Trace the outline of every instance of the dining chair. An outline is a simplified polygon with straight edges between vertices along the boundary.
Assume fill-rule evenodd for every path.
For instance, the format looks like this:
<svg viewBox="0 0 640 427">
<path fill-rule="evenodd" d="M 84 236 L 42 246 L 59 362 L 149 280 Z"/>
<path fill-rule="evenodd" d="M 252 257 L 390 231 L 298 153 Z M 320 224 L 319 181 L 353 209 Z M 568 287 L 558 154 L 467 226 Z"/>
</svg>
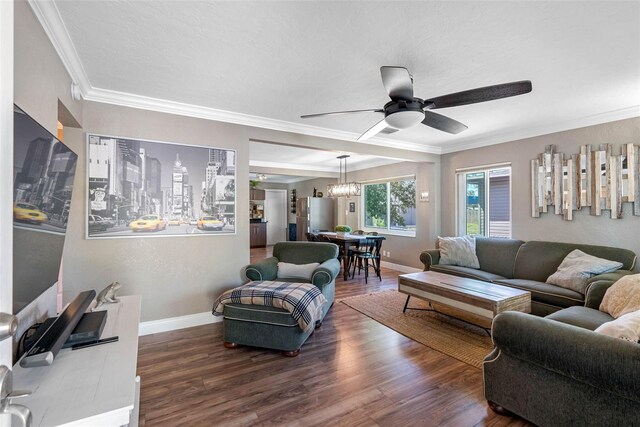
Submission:
<svg viewBox="0 0 640 427">
<path fill-rule="evenodd" d="M 317 235 L 307 232 L 306 235 L 308 241 L 314 242 L 319 241 Z"/>
<path fill-rule="evenodd" d="M 358 269 L 358 275 L 364 267 L 365 273 L 365 283 L 368 283 L 368 276 L 369 260 L 370 260 L 376 274 L 381 281 L 380 264 L 380 254 L 383 239 L 367 238 L 364 241 L 364 252 L 356 253 L 353 264 L 352 279 L 355 275 L 356 265 Z"/>
</svg>

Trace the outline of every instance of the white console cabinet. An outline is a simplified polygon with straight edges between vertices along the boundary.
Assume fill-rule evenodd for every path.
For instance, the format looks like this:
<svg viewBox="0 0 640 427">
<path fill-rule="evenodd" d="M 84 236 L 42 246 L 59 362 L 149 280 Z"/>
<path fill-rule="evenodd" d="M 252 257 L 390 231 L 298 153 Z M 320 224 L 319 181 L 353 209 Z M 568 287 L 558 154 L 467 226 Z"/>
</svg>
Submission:
<svg viewBox="0 0 640 427">
<path fill-rule="evenodd" d="M 66 349 L 60 350 L 52 365 L 44 367 L 23 368 L 16 364 L 13 368 L 13 390 L 31 390 L 32 394 L 27 397 L 15 399 L 14 403 L 26 405 L 31 411 L 33 418 L 33 426 L 120 426 L 125 425 L 138 426 L 139 388 L 140 384 L 136 372 L 138 345 L 138 332 L 141 300 L 139 296 L 123 296 L 118 303 L 103 305 L 100 309 L 108 310 L 107 321 L 100 338 L 119 336 L 119 341 L 76 350 Z"/>
</svg>

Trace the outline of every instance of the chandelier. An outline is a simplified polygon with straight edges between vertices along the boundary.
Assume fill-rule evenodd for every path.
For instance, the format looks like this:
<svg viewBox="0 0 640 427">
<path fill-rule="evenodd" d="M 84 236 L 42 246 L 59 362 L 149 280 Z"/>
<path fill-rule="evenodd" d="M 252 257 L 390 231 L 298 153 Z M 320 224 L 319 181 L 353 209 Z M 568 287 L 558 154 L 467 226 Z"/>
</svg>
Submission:
<svg viewBox="0 0 640 427">
<path fill-rule="evenodd" d="M 328 197 L 341 197 L 360 196 L 361 192 L 361 184 L 354 182 L 347 182 L 347 158 L 351 156 L 347 155 L 342 155 L 337 157 L 340 161 L 340 167 L 339 184 L 334 184 L 328 185 L 327 189 Z M 343 176 L 343 161 L 344 163 L 344 181 L 342 180 Z"/>
</svg>

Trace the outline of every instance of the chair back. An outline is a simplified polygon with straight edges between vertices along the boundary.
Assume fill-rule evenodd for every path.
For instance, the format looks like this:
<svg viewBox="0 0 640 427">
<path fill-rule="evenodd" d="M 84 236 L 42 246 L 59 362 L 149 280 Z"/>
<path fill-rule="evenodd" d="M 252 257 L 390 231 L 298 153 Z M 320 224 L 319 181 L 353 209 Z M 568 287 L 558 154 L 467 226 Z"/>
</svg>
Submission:
<svg viewBox="0 0 640 427">
<path fill-rule="evenodd" d="M 378 258 L 380 255 L 380 251 L 382 243 L 382 239 L 374 238 L 365 238 L 361 243 L 361 248 L 365 249 L 368 256 L 372 258 Z"/>
<path fill-rule="evenodd" d="M 317 236 L 317 241 L 324 242 L 328 242 L 332 243 L 330 238 L 327 235 L 321 234 Z"/>
<path fill-rule="evenodd" d="M 338 257 L 338 246 L 332 243 L 316 242 L 279 242 L 274 245 L 273 250 L 273 256 L 280 261 L 295 264 L 306 264 L 315 262 L 322 263 L 327 260 Z"/>
<path fill-rule="evenodd" d="M 313 242 L 318 241 L 318 239 L 317 235 L 307 232 L 306 234 L 307 240 Z"/>
<path fill-rule="evenodd" d="M 362 230 L 355 230 L 350 233 L 350 234 L 355 235 L 363 235 L 366 233 Z"/>
</svg>

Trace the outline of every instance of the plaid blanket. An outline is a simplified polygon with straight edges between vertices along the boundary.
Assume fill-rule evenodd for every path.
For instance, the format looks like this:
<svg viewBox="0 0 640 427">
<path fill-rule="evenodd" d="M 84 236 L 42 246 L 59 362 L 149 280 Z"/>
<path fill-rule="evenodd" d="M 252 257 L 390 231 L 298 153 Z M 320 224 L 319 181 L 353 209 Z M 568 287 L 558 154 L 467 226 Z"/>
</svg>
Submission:
<svg viewBox="0 0 640 427">
<path fill-rule="evenodd" d="M 267 281 L 254 281 L 225 292 L 214 302 L 212 313 L 219 316 L 223 314 L 224 304 L 239 304 L 269 306 L 287 310 L 298 323 L 299 327 L 306 332 L 313 328 L 316 321 L 321 319 L 323 305 L 328 302 L 317 286 L 309 283 L 298 283 Z"/>
</svg>

